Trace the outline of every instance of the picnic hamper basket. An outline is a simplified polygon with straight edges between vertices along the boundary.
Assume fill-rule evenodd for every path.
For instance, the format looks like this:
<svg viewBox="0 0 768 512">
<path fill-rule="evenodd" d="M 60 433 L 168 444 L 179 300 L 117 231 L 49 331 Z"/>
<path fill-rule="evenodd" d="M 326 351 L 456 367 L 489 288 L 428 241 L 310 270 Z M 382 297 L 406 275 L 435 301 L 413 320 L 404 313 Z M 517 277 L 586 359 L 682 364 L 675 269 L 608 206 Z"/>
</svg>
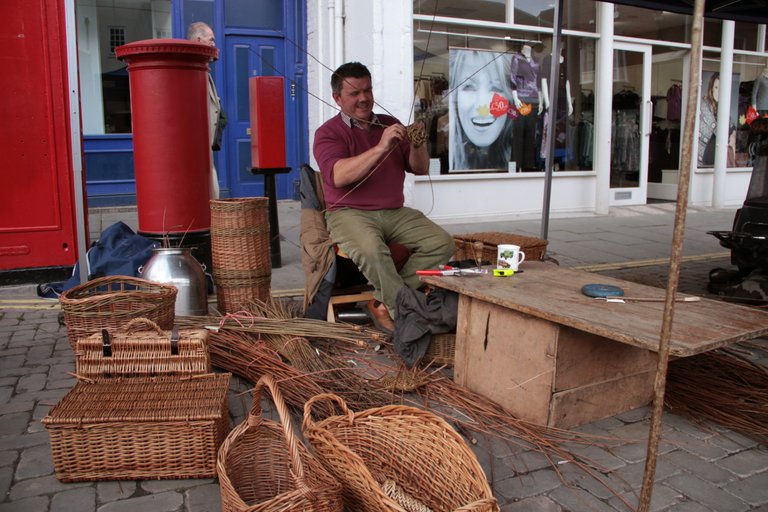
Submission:
<svg viewBox="0 0 768 512">
<path fill-rule="evenodd" d="M 343 505 L 340 484 L 312 457 L 302 443 L 296 438 L 286 404 L 273 376 L 265 375 L 259 381 L 254 392 L 252 408 L 246 420 L 233 429 L 220 448 L 217 463 L 223 512 L 271 512 L 295 510 L 318 512 L 343 511 Z M 280 424 L 263 418 L 260 404 L 262 391 L 265 387 L 269 390 L 280 418 Z"/>
<path fill-rule="evenodd" d="M 547 240 L 534 237 L 502 232 L 480 232 L 476 233 L 453 235 L 456 251 L 453 258 L 458 261 L 479 259 L 496 265 L 498 244 L 511 244 L 520 246 L 528 261 L 543 260 L 547 244 Z M 479 242 L 476 247 L 475 242 Z"/>
<path fill-rule="evenodd" d="M 349 510 L 372 512 L 387 510 L 406 512 L 416 509 L 394 500 L 395 494 L 415 500 L 433 512 L 462 511 L 499 511 L 481 466 L 462 438 L 443 420 L 430 412 L 408 406 L 394 405 L 375 408 L 356 413 L 350 411 L 342 398 L 332 394 L 320 394 L 305 403 L 302 429 L 318 458 L 342 484 L 345 504 Z M 324 401 L 336 402 L 343 414 L 329 417 L 316 422 L 313 418 L 313 406 Z M 389 497 L 383 487 L 391 488 L 393 482 L 397 492 Z"/>
<path fill-rule="evenodd" d="M 75 353 L 77 376 L 87 378 L 110 377 L 141 377 L 172 374 L 187 375 L 210 373 L 211 367 L 208 345 L 208 331 L 204 329 L 188 329 L 164 331 L 154 322 L 145 318 L 137 318 L 129 321 L 120 329 L 113 332 L 107 329 L 77 341 Z"/>
<path fill-rule="evenodd" d="M 119 328 L 129 320 L 140 317 L 148 318 L 156 323 L 163 329 L 171 329 L 175 320 L 175 304 L 177 292 L 176 287 L 129 276 L 107 276 L 101 278 L 97 278 L 63 292 L 60 297 L 60 302 L 68 332 L 68 340 L 74 352 L 78 338 L 83 338 L 102 330 Z"/>
<path fill-rule="evenodd" d="M 169 376 L 142 378 L 79 380 L 42 421 L 49 433 L 51 450 L 56 476 L 62 482 L 116 480 L 210 478 L 216 476 L 216 454 L 228 431 L 227 394 L 230 378 L 228 372 L 187 377 Z"/>
</svg>

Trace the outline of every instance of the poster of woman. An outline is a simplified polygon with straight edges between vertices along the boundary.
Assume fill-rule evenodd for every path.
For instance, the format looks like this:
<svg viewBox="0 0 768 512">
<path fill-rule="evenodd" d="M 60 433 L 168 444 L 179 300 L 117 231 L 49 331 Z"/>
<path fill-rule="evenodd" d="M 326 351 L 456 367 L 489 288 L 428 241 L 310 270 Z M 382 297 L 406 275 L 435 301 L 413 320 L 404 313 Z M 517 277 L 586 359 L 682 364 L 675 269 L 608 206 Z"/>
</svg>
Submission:
<svg viewBox="0 0 768 512">
<path fill-rule="evenodd" d="M 698 137 L 698 165 L 702 167 L 713 167 L 715 158 L 717 117 L 720 87 L 720 76 L 718 72 L 704 71 L 702 75 L 702 93 L 699 112 L 700 111 Z M 735 128 L 739 113 L 738 108 L 739 74 L 732 75 L 731 93 L 727 166 L 735 166 Z"/>
<path fill-rule="evenodd" d="M 510 56 L 504 53 L 482 50 L 454 49 L 449 52 L 449 134 L 449 171 L 478 170 L 507 170 L 511 155 L 512 139 L 512 123 L 508 114 L 509 102 L 512 95 L 509 80 Z"/>
</svg>

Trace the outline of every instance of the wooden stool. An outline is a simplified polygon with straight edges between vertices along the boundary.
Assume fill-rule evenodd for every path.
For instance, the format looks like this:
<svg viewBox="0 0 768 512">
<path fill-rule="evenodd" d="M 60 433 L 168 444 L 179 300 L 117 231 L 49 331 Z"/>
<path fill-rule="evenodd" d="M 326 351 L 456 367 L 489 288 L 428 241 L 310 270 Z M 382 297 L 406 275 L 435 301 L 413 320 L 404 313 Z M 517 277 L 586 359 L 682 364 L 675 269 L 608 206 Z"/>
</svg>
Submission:
<svg viewBox="0 0 768 512">
<path fill-rule="evenodd" d="M 334 289 L 328 303 L 327 312 L 327 322 L 336 322 L 335 305 L 355 303 L 374 299 L 373 288 L 348 256 L 337 246 L 336 251 L 337 277 Z M 396 268 L 399 272 L 410 256 L 410 249 L 398 243 L 390 243 L 389 248 Z"/>
</svg>

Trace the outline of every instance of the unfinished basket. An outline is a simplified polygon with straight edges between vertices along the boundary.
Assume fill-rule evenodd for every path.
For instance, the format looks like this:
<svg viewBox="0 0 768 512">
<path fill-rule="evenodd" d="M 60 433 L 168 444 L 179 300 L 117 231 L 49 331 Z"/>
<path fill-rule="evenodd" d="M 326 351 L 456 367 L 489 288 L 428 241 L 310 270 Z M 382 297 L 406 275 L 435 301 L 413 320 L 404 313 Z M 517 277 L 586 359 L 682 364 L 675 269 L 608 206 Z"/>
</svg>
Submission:
<svg viewBox="0 0 768 512">
<path fill-rule="evenodd" d="M 78 338 L 84 338 L 104 329 L 118 329 L 130 320 L 139 317 L 148 318 L 164 329 L 171 329 L 175 320 L 175 304 L 177 293 L 176 287 L 129 276 L 109 276 L 95 279 L 63 292 L 60 297 L 60 302 L 68 332 L 68 340 L 74 352 Z"/>
<path fill-rule="evenodd" d="M 271 265 L 270 228 L 268 206 L 268 197 L 250 197 L 210 200 L 211 220 L 211 243 L 213 270 L 219 312 L 223 314 L 234 312 L 246 307 L 255 300 L 266 302 L 271 294 Z"/>
<path fill-rule="evenodd" d="M 394 482 L 401 493 L 414 498 L 434 512 L 461 511 L 499 511 L 483 471 L 474 455 L 461 438 L 444 420 L 429 412 L 412 407 L 399 405 L 386 406 L 355 413 L 348 409 L 344 400 L 334 394 L 320 394 L 305 403 L 302 429 L 318 458 L 342 484 L 345 504 L 349 510 L 372 512 L 387 510 L 406 512 L 406 508 L 387 495 L 381 487 L 388 481 Z M 313 419 L 313 406 L 324 401 L 334 402 L 342 409 L 343 415 L 329 417 L 316 423 Z"/>
<path fill-rule="evenodd" d="M 42 421 L 48 431 L 56 476 L 61 482 L 113 480 L 212 478 L 216 476 L 216 454 L 228 431 L 227 395 L 231 375 L 222 373 L 187 377 L 171 376 L 148 378 L 81 380 L 54 406 Z"/>
<path fill-rule="evenodd" d="M 454 259 L 459 261 L 466 260 L 475 260 L 488 261 L 495 266 L 497 258 L 497 246 L 503 244 L 511 244 L 520 246 L 528 261 L 543 260 L 547 244 L 547 240 L 534 237 L 502 232 L 479 232 L 466 234 L 454 235 L 454 240 L 456 247 Z"/>
<path fill-rule="evenodd" d="M 87 378 L 110 377 L 142 377 L 173 374 L 184 375 L 195 375 L 212 372 L 208 347 L 208 331 L 204 329 L 188 329 L 164 331 L 154 322 L 145 318 L 138 318 L 129 321 L 123 328 L 112 333 L 105 328 L 99 333 L 78 340 L 75 353 L 77 376 Z"/>
<path fill-rule="evenodd" d="M 337 511 L 343 510 L 341 487 L 310 454 L 294 433 L 286 404 L 272 376 L 266 374 L 258 381 L 253 398 L 253 406 L 246 420 L 234 428 L 220 448 L 217 464 L 223 512 L 308 511 L 312 512 Z M 269 390 L 280 418 L 280 424 L 263 418 L 260 403 L 264 386 Z"/>
<path fill-rule="evenodd" d="M 453 367 L 455 358 L 456 333 L 443 333 L 441 334 L 432 334 L 430 343 L 422 360 L 425 364 L 429 363 L 433 365 Z"/>
</svg>

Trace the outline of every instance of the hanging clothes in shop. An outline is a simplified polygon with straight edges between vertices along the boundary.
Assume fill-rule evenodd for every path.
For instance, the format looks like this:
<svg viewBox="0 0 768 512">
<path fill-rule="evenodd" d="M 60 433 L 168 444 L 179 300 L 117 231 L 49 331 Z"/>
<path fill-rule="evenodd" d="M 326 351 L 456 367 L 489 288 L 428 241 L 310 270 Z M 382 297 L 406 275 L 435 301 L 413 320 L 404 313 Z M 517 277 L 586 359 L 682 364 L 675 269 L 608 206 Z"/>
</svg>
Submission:
<svg viewBox="0 0 768 512">
<path fill-rule="evenodd" d="M 632 90 L 626 88 L 613 96 L 612 142 L 611 153 L 611 171 L 628 172 L 638 171 L 640 166 L 640 96 Z"/>
<path fill-rule="evenodd" d="M 666 97 L 667 107 L 666 119 L 669 121 L 681 121 L 682 91 L 680 84 L 672 84 L 667 91 Z"/>
<path fill-rule="evenodd" d="M 510 68 L 510 76 L 511 86 L 514 93 L 513 97 L 530 106 L 530 111 L 524 115 L 518 115 L 513 122 L 513 139 L 511 160 L 516 162 L 518 170 L 537 170 L 537 136 L 539 91 L 538 87 L 539 81 L 539 62 L 532 56 L 530 46 L 525 45 L 520 53 L 512 54 Z"/>
</svg>

